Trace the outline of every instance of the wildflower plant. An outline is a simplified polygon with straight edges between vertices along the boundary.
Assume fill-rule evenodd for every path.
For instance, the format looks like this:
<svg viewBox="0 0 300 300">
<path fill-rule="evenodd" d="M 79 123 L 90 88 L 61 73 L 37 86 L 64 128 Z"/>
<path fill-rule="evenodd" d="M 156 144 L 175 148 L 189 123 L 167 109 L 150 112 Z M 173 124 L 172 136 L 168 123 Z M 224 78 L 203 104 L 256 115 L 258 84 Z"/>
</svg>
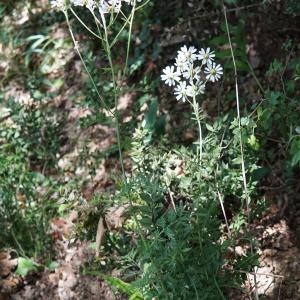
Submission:
<svg viewBox="0 0 300 300">
<path fill-rule="evenodd" d="M 135 13 L 150 1 L 126 0 L 105 0 L 95 1 L 69 0 L 51 1 L 52 6 L 64 13 L 76 51 L 104 108 L 109 112 L 115 122 L 120 164 L 123 177 L 119 190 L 115 192 L 114 201 L 124 204 L 124 200 L 130 203 L 131 214 L 124 228 L 130 236 L 140 237 L 128 246 L 128 251 L 136 251 L 135 262 L 131 269 L 137 270 L 137 279 L 134 283 L 145 299 L 224 299 L 224 289 L 239 282 L 242 278 L 240 274 L 230 274 L 224 266 L 229 265 L 233 267 L 235 263 L 243 260 L 238 258 L 234 261 L 225 258 L 228 243 L 221 242 L 220 219 L 218 215 L 222 189 L 222 178 L 226 176 L 228 165 L 219 165 L 224 143 L 226 149 L 231 143 L 223 138 L 224 128 L 222 124 L 216 124 L 208 134 L 205 157 L 203 157 L 203 147 L 201 121 L 202 120 L 201 109 L 198 99 L 205 93 L 207 84 L 218 82 L 223 73 L 223 67 L 214 61 L 215 53 L 210 48 L 198 50 L 194 47 L 183 46 L 178 52 L 174 64 L 166 67 L 160 77 L 166 84 L 174 89 L 176 100 L 189 103 L 193 109 L 199 132 L 199 140 L 197 148 L 197 155 L 189 149 L 184 148 L 167 150 L 163 147 L 153 147 L 149 138 L 149 128 L 142 125 L 133 137 L 131 157 L 133 163 L 132 176 L 126 176 L 121 145 L 120 120 L 117 108 L 117 99 L 123 91 L 131 42 L 131 34 Z M 82 56 L 80 44 L 73 31 L 69 13 L 73 14 L 76 20 L 95 37 L 99 39 L 100 44 L 106 55 L 113 87 L 114 107 L 110 107 L 101 94 Z M 128 27 L 128 36 L 126 56 L 124 69 L 117 75 L 111 51 L 125 28 Z M 73 7 L 77 6 L 88 9 L 91 19 L 95 21 L 96 31 L 88 26 L 77 14 Z M 241 184 L 234 171 L 227 176 L 230 185 L 237 188 L 228 196 L 240 197 Z M 121 19 L 120 31 L 113 35 L 111 27 L 117 19 Z M 232 162 L 231 154 L 227 152 L 228 160 Z M 200 159 L 201 165 L 195 162 Z"/>
<path fill-rule="evenodd" d="M 210 48 L 198 50 L 193 46 L 187 47 L 185 44 L 178 52 L 174 65 L 168 66 L 164 69 L 161 78 L 167 85 L 174 88 L 174 93 L 178 101 L 189 102 L 193 108 L 197 123 L 198 123 L 199 135 L 199 149 L 200 161 L 202 158 L 202 137 L 201 120 L 199 106 L 196 100 L 198 96 L 205 93 L 206 84 L 210 82 L 214 83 L 220 79 L 223 73 L 223 69 L 221 65 L 214 62 L 215 54 Z"/>
</svg>

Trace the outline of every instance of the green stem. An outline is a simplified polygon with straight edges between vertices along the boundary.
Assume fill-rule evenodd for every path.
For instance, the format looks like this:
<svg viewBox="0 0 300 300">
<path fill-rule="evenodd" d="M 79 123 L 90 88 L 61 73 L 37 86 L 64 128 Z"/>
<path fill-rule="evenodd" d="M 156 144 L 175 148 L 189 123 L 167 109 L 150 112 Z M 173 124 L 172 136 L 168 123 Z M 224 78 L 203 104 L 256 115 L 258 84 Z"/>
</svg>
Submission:
<svg viewBox="0 0 300 300">
<path fill-rule="evenodd" d="M 100 101 L 106 109 L 112 116 L 114 116 L 114 112 L 107 106 L 99 91 L 95 82 L 91 74 L 88 69 L 86 64 L 83 58 L 79 49 L 79 47 L 74 35 L 69 19 L 68 12 L 66 11 L 64 11 L 70 34 L 74 44 L 74 47 L 83 65 L 85 70 L 87 73 L 98 96 L 100 100 Z"/>
<path fill-rule="evenodd" d="M 115 119 L 115 124 L 120 164 L 125 187 L 125 191 L 128 196 L 130 205 L 134 210 L 134 206 L 131 197 L 129 187 L 126 176 L 123 157 L 121 145 L 121 141 L 120 124 L 119 115 L 117 109 L 117 104 L 119 92 L 113 66 L 112 55 L 111 50 L 112 46 L 109 42 L 108 37 L 108 29 L 104 15 L 100 11 L 101 20 L 103 24 L 102 25 L 96 17 L 96 23 L 99 35 L 95 35 L 101 40 L 103 48 L 106 52 L 111 72 L 112 79 L 114 90 L 114 101 L 115 107 L 114 113 L 109 109 L 112 115 Z M 75 46 L 75 50 L 76 50 L 93 85 L 101 102 L 107 107 L 103 100 L 93 79 L 84 61 L 80 52 L 70 24 L 68 16 L 67 11 L 64 11 L 67 22 L 71 36 Z M 137 228 L 143 244 L 147 252 L 150 252 L 144 236 L 141 226 L 135 213 L 133 213 L 133 218 L 137 225 Z M 128 60 L 129 54 L 129 47 L 131 42 L 131 38 L 130 36 L 127 44 L 126 67 L 127 67 Z M 165 291 L 167 296 L 167 289 L 160 275 L 158 276 L 162 287 Z M 99 24 L 101 24 L 104 30 L 104 38 L 101 37 L 101 33 L 100 31 Z M 131 34 L 134 13 L 133 11 L 132 16 L 130 23 L 130 32 Z M 149 259 L 154 266 L 155 264 L 152 258 Z M 136 4 L 134 2 L 134 10 Z M 125 70 L 124 75 L 126 72 L 126 68 Z M 115 40 L 112 42 L 115 43 Z"/>
<path fill-rule="evenodd" d="M 25 252 L 21 245 L 18 241 L 15 234 L 13 229 L 11 229 L 11 234 L 16 244 L 19 249 L 20 252 L 23 257 L 27 257 Z"/>
<path fill-rule="evenodd" d="M 120 130 L 119 117 L 117 109 L 118 94 L 118 89 L 114 71 L 110 44 L 108 39 L 108 35 L 106 23 L 104 15 L 100 13 L 102 19 L 104 30 L 104 36 L 105 50 L 107 53 L 109 63 L 110 67 L 113 84 L 114 90 L 114 101 L 116 112 L 115 110 L 115 115 L 116 129 L 118 148 L 120 164 L 124 182 L 126 190 L 127 190 L 128 184 L 127 186 L 127 181 L 124 164 L 121 145 L 121 139 Z"/>
<path fill-rule="evenodd" d="M 151 0 L 147 0 L 147 1 L 136 8 L 136 12 L 137 11 L 141 9 L 147 5 Z"/>
<path fill-rule="evenodd" d="M 251 73 L 258 86 L 260 90 L 263 94 L 264 96 L 265 92 L 265 91 L 260 82 L 257 76 L 256 75 L 254 70 L 252 66 L 248 60 L 247 62 L 248 66 Z"/>
<path fill-rule="evenodd" d="M 136 6 L 135 8 L 136 4 L 136 0 L 135 0 L 133 6 L 130 22 L 129 29 L 129 33 L 127 45 L 126 59 L 125 64 L 123 76 L 125 77 L 127 69 L 128 63 L 129 54 L 131 41 L 132 29 L 133 23 L 135 12 Z"/>
<path fill-rule="evenodd" d="M 98 35 L 87 26 L 76 13 L 72 8 L 71 6 L 70 9 L 73 14 L 77 19 L 83 26 L 87 30 L 93 35 L 99 39 L 102 40 L 101 36 Z"/>
<path fill-rule="evenodd" d="M 130 205 L 134 210 L 134 206 L 133 204 L 125 171 L 124 163 L 121 145 L 120 125 L 118 111 L 116 110 L 115 116 L 116 124 L 116 130 L 118 147 L 120 164 L 125 187 L 125 191 L 127 195 L 129 200 Z M 105 49 L 107 53 L 108 58 L 111 71 L 112 80 L 113 80 L 114 91 L 115 109 L 117 107 L 118 93 L 118 89 L 116 80 L 114 72 L 112 57 L 111 50 L 111 46 L 108 39 L 108 34 L 104 15 L 100 13 L 103 24 L 104 30 L 104 41 L 106 46 Z M 135 213 L 133 215 L 134 220 L 137 225 L 137 228 L 143 244 L 145 248 L 147 253 L 150 251 L 146 242 L 141 226 Z M 159 280 L 163 289 L 164 289 L 167 296 L 167 289 L 159 274 Z M 151 263 L 156 266 L 156 264 L 150 256 Z M 127 49 L 127 54 L 129 53 L 129 49 Z"/>
<path fill-rule="evenodd" d="M 194 94 L 193 98 L 193 102 L 192 104 L 198 127 L 199 137 L 199 144 L 197 147 L 197 157 L 199 157 L 201 163 L 202 160 L 203 152 L 203 143 L 202 130 L 200 117 L 199 112 L 199 106 L 197 102 L 196 103 L 196 98 Z"/>
</svg>

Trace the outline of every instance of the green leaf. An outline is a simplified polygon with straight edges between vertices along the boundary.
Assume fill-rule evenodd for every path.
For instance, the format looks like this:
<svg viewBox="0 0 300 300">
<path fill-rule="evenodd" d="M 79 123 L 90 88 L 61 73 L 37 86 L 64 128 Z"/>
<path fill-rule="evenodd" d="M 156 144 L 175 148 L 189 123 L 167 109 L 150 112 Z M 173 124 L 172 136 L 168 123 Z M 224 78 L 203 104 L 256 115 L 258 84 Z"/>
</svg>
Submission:
<svg viewBox="0 0 300 300">
<path fill-rule="evenodd" d="M 66 204 L 60 204 L 58 210 L 58 212 L 60 215 L 63 214 L 68 207 L 68 205 Z"/>
<path fill-rule="evenodd" d="M 260 146 L 256 137 L 254 137 L 256 136 L 252 134 L 248 139 L 249 140 L 247 140 L 250 146 L 255 150 L 259 150 Z"/>
<path fill-rule="evenodd" d="M 279 100 L 282 95 L 280 92 L 271 92 L 269 96 L 271 104 L 274 106 L 278 104 Z"/>
<path fill-rule="evenodd" d="M 300 161 L 300 140 L 294 139 L 291 144 L 290 154 L 292 155 L 292 160 L 291 162 L 292 166 L 296 166 Z"/>
<path fill-rule="evenodd" d="M 155 97 L 151 102 L 149 106 L 149 109 L 145 116 L 145 118 L 142 125 L 143 125 L 144 128 L 150 131 L 152 131 L 154 128 L 157 118 L 157 114 L 158 106 L 157 100 Z"/>
<path fill-rule="evenodd" d="M 188 177 L 183 177 L 180 182 L 180 187 L 183 189 L 188 189 L 192 183 L 192 178 Z"/>
<path fill-rule="evenodd" d="M 211 125 L 207 124 L 205 124 L 207 129 L 208 130 L 212 132 L 214 132 L 215 131 L 213 127 Z"/>
<path fill-rule="evenodd" d="M 48 264 L 48 268 L 51 272 L 55 271 L 55 269 L 60 265 L 55 261 L 51 261 L 49 265 Z"/>
<path fill-rule="evenodd" d="M 226 44 L 228 41 L 228 37 L 225 35 L 221 35 L 223 36 L 218 36 L 214 38 L 210 41 L 210 44 L 217 46 L 224 44 Z"/>
<path fill-rule="evenodd" d="M 239 1 L 237 0 L 225 0 L 226 3 L 231 4 L 235 4 Z"/>
<path fill-rule="evenodd" d="M 271 170 L 269 168 L 265 167 L 262 167 L 257 169 L 252 172 L 251 176 L 253 180 L 254 181 L 258 181 L 260 180 L 269 174 L 270 174 Z"/>
<path fill-rule="evenodd" d="M 249 71 L 249 67 L 247 63 L 246 62 L 237 60 L 236 63 L 237 68 L 238 70 L 247 72 Z"/>
<path fill-rule="evenodd" d="M 26 258 L 24 258 L 20 257 L 18 260 L 18 266 L 16 272 L 18 275 L 22 276 L 26 276 L 30 271 L 34 271 L 37 270 L 36 264 L 30 259 Z"/>
<path fill-rule="evenodd" d="M 106 281 L 111 285 L 117 288 L 130 297 L 129 299 L 134 300 L 144 300 L 144 299 L 139 291 L 131 284 L 125 282 L 121 280 L 121 279 L 106 275 L 96 271 L 86 271 L 85 274 L 88 275 L 96 276 L 102 278 Z"/>
<path fill-rule="evenodd" d="M 292 166 L 296 166 L 300 161 L 300 151 L 296 153 L 295 153 L 292 159 Z"/>
<path fill-rule="evenodd" d="M 232 160 L 233 165 L 234 164 L 239 165 L 243 162 L 242 161 L 240 157 L 238 157 Z"/>
<path fill-rule="evenodd" d="M 297 134 L 300 134 L 300 126 L 296 126 L 295 131 Z"/>
</svg>

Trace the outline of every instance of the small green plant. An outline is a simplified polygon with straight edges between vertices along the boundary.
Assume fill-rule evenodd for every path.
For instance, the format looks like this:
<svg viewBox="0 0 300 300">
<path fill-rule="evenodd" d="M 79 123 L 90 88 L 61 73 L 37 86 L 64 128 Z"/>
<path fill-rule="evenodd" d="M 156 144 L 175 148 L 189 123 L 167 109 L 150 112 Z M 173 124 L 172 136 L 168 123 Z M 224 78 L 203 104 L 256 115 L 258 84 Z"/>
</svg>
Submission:
<svg viewBox="0 0 300 300">
<path fill-rule="evenodd" d="M 235 238 L 239 236 L 240 230 L 245 227 L 247 220 L 237 227 L 231 226 L 228 230 L 229 239 L 222 242 L 220 227 L 223 218 L 220 201 L 232 202 L 241 218 L 247 219 L 243 206 L 243 179 L 240 173 L 238 153 L 239 133 L 237 122 L 233 122 L 231 126 L 232 133 L 221 141 L 225 129 L 224 122 L 226 118 L 208 126 L 207 135 L 204 141 L 202 162 L 192 149 L 181 147 L 166 151 L 167 146 L 164 142 L 161 148 L 157 148 L 149 138 L 149 131 L 142 127 L 136 131 L 132 149 L 132 159 L 134 163 L 134 175 L 129 184 L 132 198 L 135 204 L 132 209 L 135 217 L 125 226 L 131 235 L 133 230 L 140 236 L 134 250 L 136 263 L 128 268 L 135 271 L 138 277 L 134 285 L 139 288 L 145 299 L 150 299 L 154 297 L 165 299 L 200 299 L 206 297 L 210 299 L 221 299 L 226 297 L 225 290 L 229 287 L 238 286 L 245 277 L 237 271 L 249 271 L 256 261 L 256 257 L 249 253 L 249 257 L 236 257 L 232 259 L 227 258 L 229 246 L 233 246 Z M 253 122 L 244 120 L 245 139 L 252 130 Z M 250 194 L 254 191 L 255 181 L 249 185 Z M 254 161 L 249 167 L 253 171 L 257 169 Z M 237 224 L 232 219 L 232 225 Z"/>
<path fill-rule="evenodd" d="M 17 98 L 11 96 L 5 101 L 2 102 L 6 105 L 0 107 L 2 113 L 0 127 L 0 199 L 1 207 L 0 211 L 1 247 L 15 247 L 23 255 L 44 255 L 45 251 L 45 247 L 49 247 L 50 238 L 47 234 L 48 226 L 48 222 L 56 209 L 56 204 L 48 199 L 51 195 L 55 182 L 42 173 L 53 164 L 59 146 L 58 133 L 59 122 L 55 122 L 49 115 L 47 109 L 43 109 L 35 99 L 28 93 L 19 92 Z"/>
<path fill-rule="evenodd" d="M 297 45 L 292 45 L 291 40 L 289 44 L 284 45 L 283 49 L 287 56 L 286 60 L 282 61 L 275 58 L 269 67 L 267 74 L 270 83 L 266 95 L 266 99 L 257 109 L 257 121 L 260 135 L 265 137 L 261 139 L 261 146 L 267 149 L 263 158 L 269 162 L 282 161 L 282 165 L 278 167 L 282 170 L 285 175 L 285 179 L 288 180 L 293 176 L 293 172 L 299 168 L 299 157 L 300 153 L 299 142 L 299 106 L 298 101 L 299 93 L 297 93 L 298 70 L 300 65 L 299 59 L 296 57 L 292 58 L 292 54 Z M 270 147 L 270 144 L 276 140 L 276 147 Z"/>
</svg>

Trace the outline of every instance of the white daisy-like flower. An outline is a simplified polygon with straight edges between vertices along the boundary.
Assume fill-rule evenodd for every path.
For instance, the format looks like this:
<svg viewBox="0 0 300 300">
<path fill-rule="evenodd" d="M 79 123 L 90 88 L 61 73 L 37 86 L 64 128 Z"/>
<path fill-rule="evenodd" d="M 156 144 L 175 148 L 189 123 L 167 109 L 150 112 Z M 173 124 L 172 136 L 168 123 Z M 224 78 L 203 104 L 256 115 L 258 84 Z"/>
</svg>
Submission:
<svg viewBox="0 0 300 300">
<path fill-rule="evenodd" d="M 180 80 L 180 73 L 176 70 L 175 72 L 175 67 L 173 66 L 167 66 L 163 71 L 164 74 L 161 75 L 161 79 L 167 84 L 170 86 L 175 85 L 175 82 L 179 82 Z"/>
<path fill-rule="evenodd" d="M 186 69 L 182 74 L 182 76 L 186 79 L 191 81 L 192 82 L 194 80 L 199 80 L 200 78 L 200 76 L 199 75 L 201 70 L 199 66 L 195 67 L 192 65 L 190 65 L 189 68 Z"/>
<path fill-rule="evenodd" d="M 122 6 L 121 0 L 100 0 L 99 5 L 99 9 L 100 13 L 106 14 L 109 13 L 119 13 L 121 9 L 121 4 Z"/>
<path fill-rule="evenodd" d="M 206 51 L 203 47 L 199 52 L 198 57 L 199 60 L 202 60 L 202 64 L 212 64 L 215 56 L 214 51 L 210 51 L 210 48 L 207 48 Z"/>
<path fill-rule="evenodd" d="M 179 82 L 179 85 L 176 86 L 174 90 L 175 90 L 174 94 L 176 95 L 176 98 L 178 101 L 181 100 L 184 102 L 188 99 L 188 92 L 185 80 L 184 82 Z"/>
<path fill-rule="evenodd" d="M 197 53 L 196 55 L 197 50 L 196 48 L 192 46 L 188 48 L 187 47 L 186 45 L 182 47 L 181 48 L 178 52 L 178 56 L 177 57 L 182 60 L 190 62 L 194 62 L 197 58 Z"/>
<path fill-rule="evenodd" d="M 200 80 L 198 84 L 196 84 L 188 85 L 187 88 L 187 95 L 191 97 L 195 97 L 200 94 L 204 94 L 205 88 L 205 84 L 202 82 Z"/>
<path fill-rule="evenodd" d="M 139 3 L 143 1 L 141 0 L 50 0 L 51 6 L 56 9 L 62 10 L 66 9 L 69 4 L 76 6 L 83 6 L 87 7 L 90 11 L 94 11 L 97 6 L 101 14 L 114 13 L 119 13 L 124 2 L 129 5 L 134 5 L 134 3 Z"/>
<path fill-rule="evenodd" d="M 199 79 L 199 81 L 198 79 L 196 85 L 198 93 L 199 94 L 204 94 L 205 90 L 205 86 L 206 87 L 204 82 Z"/>
<path fill-rule="evenodd" d="M 211 81 L 213 82 L 218 81 L 223 73 L 223 69 L 220 64 L 216 65 L 217 64 L 213 62 L 212 64 L 208 64 L 204 71 L 207 75 L 206 74 L 206 79 Z"/>
<path fill-rule="evenodd" d="M 65 0 L 52 0 L 51 2 L 50 0 L 51 7 L 59 10 L 64 10 L 66 5 L 65 2 Z"/>
<path fill-rule="evenodd" d="M 85 1 L 83 0 L 71 0 L 70 3 L 75 6 L 85 6 Z"/>
<path fill-rule="evenodd" d="M 197 94 L 197 90 L 195 85 L 188 85 L 187 88 L 187 95 L 190 97 L 195 97 Z"/>
<path fill-rule="evenodd" d="M 93 0 L 86 0 L 86 6 L 89 10 L 93 12 L 96 7 L 96 2 Z"/>
<path fill-rule="evenodd" d="M 185 102 L 191 97 L 195 97 L 205 93 L 206 83 L 209 81 L 214 82 L 218 81 L 223 73 L 223 68 L 219 64 L 217 65 L 214 61 L 215 53 L 208 48 L 206 49 L 202 48 L 199 52 L 195 47 L 182 46 L 178 52 L 174 65 L 168 66 L 164 69 L 161 78 L 167 84 L 171 87 L 175 85 L 174 92 L 176 99 Z"/>
<path fill-rule="evenodd" d="M 133 5 L 134 4 L 134 0 L 122 0 L 128 4 Z M 142 0 L 136 0 L 136 2 L 142 2 Z"/>
<path fill-rule="evenodd" d="M 175 65 L 177 68 L 178 72 L 183 73 L 181 72 L 185 72 L 189 67 L 190 69 L 190 62 L 189 62 L 184 59 L 181 58 L 183 57 L 177 57 L 175 61 Z"/>
</svg>

